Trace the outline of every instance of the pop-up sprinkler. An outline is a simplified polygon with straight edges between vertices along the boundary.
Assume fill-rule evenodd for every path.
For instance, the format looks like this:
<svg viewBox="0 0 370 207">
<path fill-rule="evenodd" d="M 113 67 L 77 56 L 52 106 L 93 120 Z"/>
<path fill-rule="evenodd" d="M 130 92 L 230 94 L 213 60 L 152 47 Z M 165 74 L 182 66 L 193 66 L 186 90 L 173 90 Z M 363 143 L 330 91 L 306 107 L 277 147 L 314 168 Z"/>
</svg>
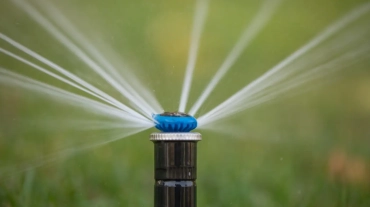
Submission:
<svg viewBox="0 0 370 207">
<path fill-rule="evenodd" d="M 153 115 L 156 126 L 161 132 L 151 134 L 150 140 L 154 142 L 154 158 L 155 178 L 154 201 L 154 207 L 196 207 L 196 190 L 197 152 L 197 141 L 201 141 L 201 134 L 192 132 L 189 132 L 197 127 L 197 122 L 195 118 L 187 114 L 179 112 L 163 112 L 165 113 Z"/>
</svg>

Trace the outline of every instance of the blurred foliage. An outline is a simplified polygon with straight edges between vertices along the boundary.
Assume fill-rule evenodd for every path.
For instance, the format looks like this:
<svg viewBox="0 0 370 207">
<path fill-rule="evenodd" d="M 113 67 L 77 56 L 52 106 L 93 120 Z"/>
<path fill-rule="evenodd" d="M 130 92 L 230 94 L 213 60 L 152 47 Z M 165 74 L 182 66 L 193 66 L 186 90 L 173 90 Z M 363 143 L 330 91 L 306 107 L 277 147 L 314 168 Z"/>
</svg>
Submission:
<svg viewBox="0 0 370 207">
<path fill-rule="evenodd" d="M 331 78 L 337 80 L 320 88 L 255 107 L 223 122 L 226 130 L 214 131 L 200 131 L 204 138 L 199 144 L 198 177 L 198 206 L 275 206 L 370 206 L 370 130 L 370 79 L 369 62 Z M 59 159 L 37 168 L 27 168 L 38 164 L 33 161 L 75 144 L 88 143 L 111 136 L 109 131 L 78 131 L 71 120 L 97 120 L 98 116 L 51 98 L 17 88 L 0 85 L 0 206 L 153 206 L 153 147 L 147 136 L 154 130 L 148 130 L 116 142 Z M 161 0 L 154 2 L 150 1 L 84 0 L 76 1 L 68 0 L 53 2 L 90 40 L 115 62 L 122 62 L 154 93 L 164 108 L 170 112 L 178 107 L 182 82 L 187 59 L 194 6 L 194 2 Z M 272 19 L 244 52 L 199 112 L 205 113 L 306 43 L 328 25 L 364 1 L 342 0 L 285 0 Z M 233 46 L 245 26 L 253 18 L 261 1 L 231 1 L 213 0 L 211 4 L 209 14 L 201 42 L 189 105 L 194 102 Z M 34 22 L 21 10 L 7 0 L 0 6 L 0 31 L 96 85 L 116 97 L 121 96 L 95 75 L 72 54 Z M 72 88 L 34 71 L 20 62 L 0 54 L 0 66 L 73 92 L 79 93 Z M 1 40 L 0 46 L 21 55 L 27 57 Z"/>
</svg>

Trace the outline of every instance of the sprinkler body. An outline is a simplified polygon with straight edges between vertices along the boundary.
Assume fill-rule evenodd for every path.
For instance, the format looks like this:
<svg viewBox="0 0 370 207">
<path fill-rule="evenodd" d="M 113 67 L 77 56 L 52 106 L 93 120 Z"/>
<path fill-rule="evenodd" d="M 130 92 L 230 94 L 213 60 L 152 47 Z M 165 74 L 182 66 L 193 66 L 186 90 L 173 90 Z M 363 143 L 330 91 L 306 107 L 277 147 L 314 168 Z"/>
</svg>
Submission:
<svg viewBox="0 0 370 207">
<path fill-rule="evenodd" d="M 166 129 L 166 132 L 154 133 L 151 134 L 150 139 L 154 144 L 154 168 L 155 172 L 154 201 L 154 207 L 196 207 L 196 189 L 197 167 L 197 142 L 201 140 L 201 134 L 186 131 L 184 132 L 169 132 Z M 173 116 L 172 119 L 179 118 L 179 120 L 172 120 L 171 125 L 175 122 L 184 126 L 172 126 L 171 129 L 179 129 L 192 128 L 185 126 L 189 123 L 193 124 L 193 121 L 184 123 L 181 118 L 186 118 L 191 116 Z M 162 115 L 157 115 L 153 118 L 158 121 Z M 164 125 L 163 123 L 156 123 Z"/>
</svg>

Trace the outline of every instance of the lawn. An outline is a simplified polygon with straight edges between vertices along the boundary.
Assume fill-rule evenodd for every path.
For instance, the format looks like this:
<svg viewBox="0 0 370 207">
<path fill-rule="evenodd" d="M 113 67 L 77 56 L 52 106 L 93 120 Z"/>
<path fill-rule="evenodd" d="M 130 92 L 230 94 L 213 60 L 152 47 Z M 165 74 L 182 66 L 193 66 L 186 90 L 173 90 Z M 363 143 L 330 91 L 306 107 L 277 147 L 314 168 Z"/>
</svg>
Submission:
<svg viewBox="0 0 370 207">
<path fill-rule="evenodd" d="M 271 101 L 257 105 L 213 124 L 209 130 L 203 129 L 195 130 L 202 134 L 203 140 L 198 143 L 198 206 L 204 207 L 231 206 L 247 206 L 280 207 L 293 206 L 311 207 L 348 206 L 365 207 L 370 206 L 370 70 L 370 60 L 366 60 L 281 95 Z M 153 145 L 149 140 L 149 134 L 156 131 L 152 128 L 98 147 L 84 148 L 88 144 L 100 143 L 127 132 L 125 128 L 105 129 L 94 128 L 92 124 L 111 119 L 68 101 L 2 82 L 0 77 L 0 207 L 23 206 L 27 207 L 42 206 L 153 206 L 154 177 L 153 172 Z M 59 2 L 55 0 L 55 4 L 112 63 L 123 62 L 122 75 L 126 67 L 155 95 L 165 110 L 172 111 L 178 108 L 187 60 L 194 8 L 194 2 L 186 2 L 163 0 L 156 2 L 144 1 L 84 0 Z M 308 42 L 329 25 L 365 1 L 337 0 L 284 0 L 271 19 L 242 54 L 200 109 L 199 114 L 204 114 L 232 95 Z M 227 1 L 215 0 L 210 3 L 209 13 L 201 41 L 188 105 L 188 109 L 197 99 L 233 46 L 247 23 L 251 21 L 260 6 L 259 1 Z M 8 36 L 86 80 L 126 104 L 131 104 L 44 30 L 28 17 L 26 13 L 7 0 L 0 8 L 0 32 Z M 0 52 L 0 67 L 95 100 L 91 95 L 81 92 L 46 75 Z M 339 36 L 347 31 L 370 31 L 360 26 L 370 19 L 369 11 L 366 17 L 335 34 Z M 41 63 L 0 39 L 0 47 L 41 65 Z M 319 53 L 326 43 L 336 42 L 335 36 L 312 51 Z"/>
</svg>

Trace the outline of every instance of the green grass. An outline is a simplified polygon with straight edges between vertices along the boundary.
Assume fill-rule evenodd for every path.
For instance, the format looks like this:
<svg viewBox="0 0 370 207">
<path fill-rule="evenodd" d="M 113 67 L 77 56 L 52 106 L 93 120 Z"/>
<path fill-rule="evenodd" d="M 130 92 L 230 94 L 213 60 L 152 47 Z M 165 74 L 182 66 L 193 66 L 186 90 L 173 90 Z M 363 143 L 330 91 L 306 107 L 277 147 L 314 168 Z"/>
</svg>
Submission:
<svg viewBox="0 0 370 207">
<path fill-rule="evenodd" d="M 336 75 L 337 81 L 318 89 L 291 97 L 287 97 L 253 108 L 220 123 L 217 128 L 224 124 L 232 127 L 217 131 L 201 131 L 203 139 L 198 145 L 198 206 L 203 207 L 243 206 L 284 207 L 288 206 L 311 207 L 349 206 L 364 207 L 370 206 L 370 154 L 369 147 L 370 99 L 369 95 L 370 85 L 369 61 Z M 131 207 L 153 206 L 154 177 L 153 172 L 153 145 L 149 140 L 149 134 L 155 130 L 151 129 L 92 150 L 83 151 L 45 163 L 39 168 L 34 161 L 41 157 L 54 158 L 51 154 L 59 152 L 69 146 L 79 146 L 110 138 L 109 131 L 77 131 L 69 124 L 76 120 L 102 120 L 100 116 L 67 104 L 60 100 L 53 100 L 49 97 L 0 84 L 0 207 L 23 206 L 28 207 L 41 206 L 127 206 Z M 139 78 L 151 88 L 166 110 L 172 110 L 177 108 L 186 61 L 193 8 L 193 2 L 176 2 L 164 0 L 157 3 L 142 1 L 69 1 L 57 4 L 97 46 L 111 45 L 120 59 L 130 65 Z M 208 111 L 304 44 L 329 24 L 363 1 L 343 1 L 327 0 L 301 1 L 286 0 L 272 20 L 242 55 L 228 75 L 200 110 L 201 114 Z M 201 45 L 192 92 L 189 102 L 194 102 L 231 48 L 245 24 L 252 17 L 258 6 L 255 1 L 213 1 Z M 0 31 L 92 82 L 97 84 L 118 99 L 119 94 L 107 86 L 72 55 L 21 12 L 9 3 L 5 3 L 0 9 Z M 0 54 L 0 66 L 65 89 L 74 90 L 48 77 L 34 72 L 17 61 Z M 15 49 L 0 41 L 0 47 L 15 51 Z"/>
</svg>

